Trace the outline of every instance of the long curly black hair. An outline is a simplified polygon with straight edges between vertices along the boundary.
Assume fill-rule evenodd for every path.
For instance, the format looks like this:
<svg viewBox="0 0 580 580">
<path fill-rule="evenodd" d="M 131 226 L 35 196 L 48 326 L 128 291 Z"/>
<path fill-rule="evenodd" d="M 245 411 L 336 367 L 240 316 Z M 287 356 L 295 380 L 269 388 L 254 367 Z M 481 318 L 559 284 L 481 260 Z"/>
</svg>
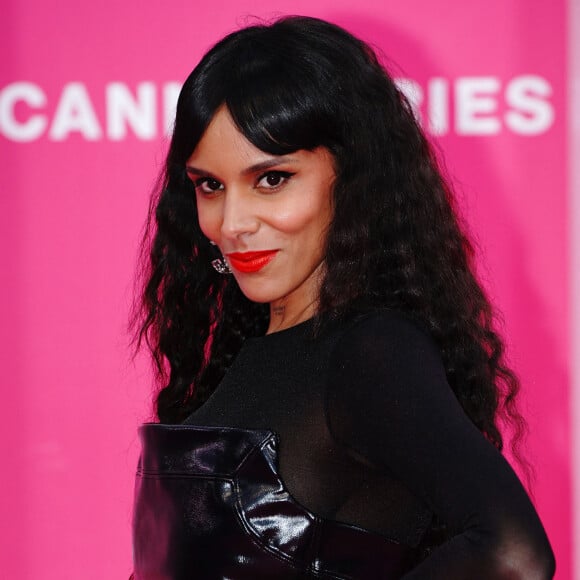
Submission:
<svg viewBox="0 0 580 580">
<path fill-rule="evenodd" d="M 186 175 L 185 165 L 218 108 L 225 104 L 241 133 L 258 148 L 275 156 L 325 146 L 333 155 L 337 174 L 333 192 L 334 212 L 326 243 L 324 278 L 320 289 L 318 316 L 337 316 L 362 298 L 369 307 L 398 309 L 421 324 L 438 344 L 451 388 L 468 416 L 496 448 L 503 449 L 501 424 L 508 423 L 517 443 L 526 427 L 514 404 L 520 383 L 504 361 L 504 346 L 495 328 L 495 314 L 473 271 L 473 248 L 458 217 L 451 191 L 406 99 L 368 46 L 338 26 L 314 18 L 285 17 L 269 25 L 254 25 L 231 34 L 213 46 L 186 80 L 178 101 L 175 125 L 165 169 L 150 208 L 144 287 L 137 333 L 138 342 L 146 341 L 153 354 L 162 383 L 155 404 L 160 422 L 178 423 L 203 403 L 218 384 L 246 338 L 263 334 L 268 326 L 268 305 L 253 303 L 242 294 L 233 277 L 218 275 L 208 264 L 217 256 L 198 225 L 194 187 Z"/>
</svg>

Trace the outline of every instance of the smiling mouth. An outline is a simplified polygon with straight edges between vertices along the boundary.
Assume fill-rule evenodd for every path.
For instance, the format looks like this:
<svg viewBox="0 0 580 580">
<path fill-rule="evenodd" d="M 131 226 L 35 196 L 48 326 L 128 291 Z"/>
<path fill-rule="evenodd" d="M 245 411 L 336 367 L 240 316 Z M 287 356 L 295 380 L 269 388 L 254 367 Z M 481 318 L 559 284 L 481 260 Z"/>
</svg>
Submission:
<svg viewBox="0 0 580 580">
<path fill-rule="evenodd" d="M 226 254 L 228 261 L 233 268 L 241 272 L 246 273 L 258 272 L 274 259 L 278 251 L 279 250 L 268 250 L 264 251 L 242 252 L 235 252 Z"/>
</svg>

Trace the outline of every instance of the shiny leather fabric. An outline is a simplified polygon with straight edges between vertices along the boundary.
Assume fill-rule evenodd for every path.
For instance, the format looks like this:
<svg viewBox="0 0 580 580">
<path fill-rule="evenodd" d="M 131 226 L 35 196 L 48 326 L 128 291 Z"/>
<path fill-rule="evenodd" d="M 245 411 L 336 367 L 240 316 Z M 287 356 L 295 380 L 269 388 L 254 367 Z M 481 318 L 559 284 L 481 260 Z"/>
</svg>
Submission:
<svg viewBox="0 0 580 580">
<path fill-rule="evenodd" d="M 137 475 L 133 530 L 135 580 L 159 580 L 224 579 L 241 580 L 315 578 L 356 579 L 379 578 L 389 580 L 399 578 L 412 564 L 415 554 L 413 550 L 373 533 L 354 526 L 320 518 L 303 507 L 291 497 L 277 473 L 276 435 L 270 431 L 195 426 L 147 424 L 140 428 L 143 449 Z"/>
</svg>

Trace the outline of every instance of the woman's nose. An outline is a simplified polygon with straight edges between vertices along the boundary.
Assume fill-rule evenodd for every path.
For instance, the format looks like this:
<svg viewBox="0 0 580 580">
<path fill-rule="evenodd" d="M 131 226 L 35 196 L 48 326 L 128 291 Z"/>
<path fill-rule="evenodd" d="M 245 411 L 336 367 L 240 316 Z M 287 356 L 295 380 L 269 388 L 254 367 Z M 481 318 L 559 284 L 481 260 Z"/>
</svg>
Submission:
<svg viewBox="0 0 580 580">
<path fill-rule="evenodd" d="M 236 238 L 246 234 L 255 233 L 259 227 L 259 221 L 256 210 L 256 201 L 252 199 L 252 195 L 237 188 L 229 188 L 224 197 L 223 216 L 221 231 L 224 237 Z"/>
</svg>

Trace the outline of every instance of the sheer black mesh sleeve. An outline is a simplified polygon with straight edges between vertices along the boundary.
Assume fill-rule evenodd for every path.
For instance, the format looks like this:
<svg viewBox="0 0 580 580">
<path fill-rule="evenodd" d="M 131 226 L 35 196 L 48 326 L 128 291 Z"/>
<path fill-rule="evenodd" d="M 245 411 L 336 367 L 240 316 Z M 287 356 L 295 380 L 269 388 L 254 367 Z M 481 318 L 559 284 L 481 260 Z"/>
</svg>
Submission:
<svg viewBox="0 0 580 580">
<path fill-rule="evenodd" d="M 502 455 L 487 441 L 464 413 L 448 384 L 437 347 L 429 337 L 401 315 L 389 312 L 368 316 L 347 331 L 335 348 L 330 362 L 327 389 L 327 420 L 331 432 L 339 443 L 354 455 L 391 474 L 432 509 L 451 531 L 451 539 L 438 547 L 405 578 L 412 579 L 523 579 L 530 580 L 552 578 L 554 571 L 553 555 L 542 525 L 521 483 Z"/>
</svg>

